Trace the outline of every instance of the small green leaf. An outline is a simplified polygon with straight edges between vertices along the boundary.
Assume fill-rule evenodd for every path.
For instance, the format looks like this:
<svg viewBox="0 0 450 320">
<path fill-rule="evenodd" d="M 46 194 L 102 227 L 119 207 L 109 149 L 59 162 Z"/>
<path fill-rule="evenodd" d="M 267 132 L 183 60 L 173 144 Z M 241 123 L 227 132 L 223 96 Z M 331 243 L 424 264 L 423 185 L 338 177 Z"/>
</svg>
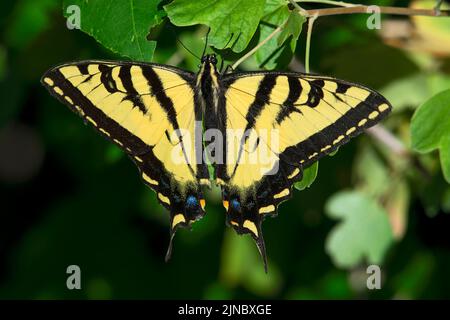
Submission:
<svg viewBox="0 0 450 320">
<path fill-rule="evenodd" d="M 344 268 L 351 268 L 362 262 L 365 257 L 369 263 L 380 264 L 387 250 L 393 241 L 393 235 L 386 211 L 376 203 L 373 199 L 362 193 L 356 192 L 340 192 L 328 200 L 325 209 L 329 217 L 343 221 L 331 231 L 326 242 L 326 249 L 337 266 Z"/>
<path fill-rule="evenodd" d="M 246 48 L 257 28 L 264 11 L 265 0 L 205 0 L 201 1 L 183 0 L 176 0 L 164 7 L 172 23 L 178 26 L 188 26 L 198 24 L 203 24 L 210 27 L 210 31 L 208 39 L 209 44 L 214 47 L 220 49 L 227 47 L 232 47 L 233 52 L 241 52 Z"/>
<path fill-rule="evenodd" d="M 438 149 L 440 150 L 441 165 L 446 181 L 450 183 L 450 97 L 450 90 L 446 90 L 434 96 L 419 107 L 412 118 L 411 127 L 412 148 L 420 153 L 426 153 Z"/>
<path fill-rule="evenodd" d="M 302 180 L 294 184 L 294 187 L 300 191 L 310 187 L 315 180 L 317 176 L 318 172 L 318 162 L 315 162 L 314 164 L 304 170 Z"/>
<path fill-rule="evenodd" d="M 278 45 L 282 45 L 291 35 L 292 37 L 291 46 L 294 51 L 295 49 L 296 43 L 299 36 L 301 32 L 303 23 L 306 21 L 306 17 L 302 16 L 296 11 L 291 11 L 287 20 L 286 24 L 278 37 Z"/>
<path fill-rule="evenodd" d="M 289 44 L 291 48 L 289 50 L 291 55 L 296 47 L 297 41 L 304 21 L 302 17 L 297 13 L 289 10 L 285 2 L 280 0 L 272 0 L 270 6 L 266 8 L 264 16 L 261 20 L 259 31 L 259 43 L 265 39 L 278 27 L 282 25 L 286 22 L 286 24 L 281 32 L 268 41 L 256 52 L 255 57 L 258 63 L 268 69 L 273 69 L 278 67 L 278 62 L 282 56 L 286 53 L 286 48 L 282 46 L 291 34 L 292 36 Z"/>
<path fill-rule="evenodd" d="M 147 61 L 151 61 L 156 44 L 156 41 L 148 41 L 146 37 L 152 27 L 160 23 L 165 11 L 158 9 L 159 0 L 136 0 L 120 1 L 98 0 L 94 1 L 76 0 L 64 0 L 64 15 L 68 18 L 73 13 L 67 11 L 67 7 L 75 5 L 80 8 L 80 24 L 81 30 L 95 38 L 100 43 L 111 51 L 130 58 L 134 60 Z"/>
</svg>

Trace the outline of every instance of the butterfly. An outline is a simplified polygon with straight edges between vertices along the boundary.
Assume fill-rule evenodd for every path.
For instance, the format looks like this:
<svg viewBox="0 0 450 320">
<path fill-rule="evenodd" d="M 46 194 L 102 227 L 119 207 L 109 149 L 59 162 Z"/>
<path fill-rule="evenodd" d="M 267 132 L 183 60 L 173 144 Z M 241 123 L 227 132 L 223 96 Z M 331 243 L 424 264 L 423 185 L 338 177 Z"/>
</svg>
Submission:
<svg viewBox="0 0 450 320">
<path fill-rule="evenodd" d="M 390 112 L 392 106 L 382 95 L 363 86 L 330 77 L 290 72 L 261 71 L 220 73 L 217 68 L 217 58 L 213 53 L 202 56 L 199 72 L 194 73 L 163 64 L 116 61 L 84 61 L 59 65 L 47 71 L 40 80 L 50 93 L 89 123 L 102 135 L 120 147 L 136 164 L 143 182 L 155 191 L 159 201 L 170 213 L 170 240 L 166 260 L 171 256 L 173 236 L 178 228 L 190 226 L 205 215 L 204 187 L 210 187 L 213 180 L 220 187 L 228 225 L 240 234 L 250 234 L 256 243 L 267 271 L 267 261 L 261 222 L 268 216 L 276 216 L 278 205 L 292 196 L 293 184 L 302 179 L 303 170 L 324 156 L 334 151 L 367 128 L 376 124 Z M 213 176 L 208 171 L 208 161 L 213 166 Z"/>
</svg>

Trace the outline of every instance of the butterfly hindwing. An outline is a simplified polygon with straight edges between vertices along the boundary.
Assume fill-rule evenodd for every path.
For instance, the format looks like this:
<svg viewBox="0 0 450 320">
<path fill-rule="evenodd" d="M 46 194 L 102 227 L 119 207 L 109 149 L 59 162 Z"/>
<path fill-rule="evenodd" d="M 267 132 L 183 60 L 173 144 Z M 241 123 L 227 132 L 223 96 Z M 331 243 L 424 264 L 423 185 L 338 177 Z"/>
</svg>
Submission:
<svg viewBox="0 0 450 320">
<path fill-rule="evenodd" d="M 322 157 L 332 152 L 365 129 L 374 125 L 389 113 L 391 106 L 386 99 L 374 91 L 361 86 L 332 78 L 294 73 L 254 72 L 252 73 L 231 73 L 223 77 L 224 93 L 219 103 L 222 107 L 227 133 L 225 148 L 226 161 L 216 172 L 217 177 L 223 186 L 224 204 L 227 208 L 227 221 L 240 233 L 251 233 L 263 252 L 261 223 L 265 215 L 276 215 L 278 204 L 291 196 L 293 183 L 302 179 L 302 170 Z M 257 159 L 252 161 L 252 155 Z"/>
<path fill-rule="evenodd" d="M 183 140 L 183 133 L 195 137 L 196 124 L 202 117 L 193 85 L 194 74 L 175 68 L 154 64 L 100 61 L 86 61 L 61 65 L 50 70 L 42 77 L 42 82 L 52 94 L 78 114 L 107 138 L 124 150 L 138 166 L 143 182 L 156 191 L 159 202 L 171 211 L 170 220 L 172 235 L 178 226 L 187 226 L 204 215 L 204 200 L 200 188 L 200 182 L 209 181 L 207 166 L 196 160 L 195 143 L 190 139 Z"/>
</svg>

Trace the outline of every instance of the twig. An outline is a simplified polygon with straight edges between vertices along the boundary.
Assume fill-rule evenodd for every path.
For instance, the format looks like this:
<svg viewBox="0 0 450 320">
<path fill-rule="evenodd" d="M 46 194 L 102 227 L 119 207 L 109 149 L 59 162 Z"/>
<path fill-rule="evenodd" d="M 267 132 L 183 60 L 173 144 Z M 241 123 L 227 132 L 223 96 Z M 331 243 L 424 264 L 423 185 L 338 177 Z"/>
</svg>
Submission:
<svg viewBox="0 0 450 320">
<path fill-rule="evenodd" d="M 400 140 L 383 126 L 379 124 L 375 126 L 367 129 L 367 133 L 385 146 L 394 154 L 402 157 L 406 157 L 410 156 L 409 152 L 401 140 Z"/>
<path fill-rule="evenodd" d="M 342 7 L 351 7 L 358 6 L 361 4 L 356 4 L 348 3 L 340 1 L 321 0 L 320 0 L 296 0 L 297 2 L 302 3 L 312 3 L 327 4 Z"/>
<path fill-rule="evenodd" d="M 289 0 L 289 1 L 298 12 L 302 15 L 306 17 L 310 16 L 309 15 L 307 11 L 301 7 L 293 0 Z"/>
<path fill-rule="evenodd" d="M 443 17 L 450 16 L 450 10 L 421 9 L 417 9 L 397 7 L 393 7 L 377 6 L 381 14 L 401 15 L 412 16 L 420 16 Z M 361 5 L 349 7 L 328 8 L 320 9 L 304 10 L 308 16 L 312 16 L 317 15 L 318 17 L 335 15 L 352 14 L 362 13 L 365 14 L 371 14 L 371 6 Z M 305 15 L 301 11 L 300 14 Z"/>
<path fill-rule="evenodd" d="M 285 22 L 278 27 L 269 35 L 262 41 L 238 60 L 232 65 L 232 69 L 234 70 L 245 60 L 252 55 L 261 47 L 265 44 L 283 29 L 287 22 L 287 19 Z"/>
</svg>

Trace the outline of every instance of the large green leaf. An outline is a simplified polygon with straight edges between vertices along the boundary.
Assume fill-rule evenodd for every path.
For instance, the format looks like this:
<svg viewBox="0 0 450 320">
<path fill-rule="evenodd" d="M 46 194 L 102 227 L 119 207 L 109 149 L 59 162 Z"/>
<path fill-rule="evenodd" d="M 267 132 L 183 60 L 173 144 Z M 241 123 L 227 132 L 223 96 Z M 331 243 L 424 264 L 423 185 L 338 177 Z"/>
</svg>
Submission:
<svg viewBox="0 0 450 320">
<path fill-rule="evenodd" d="M 327 203 L 325 208 L 328 215 L 332 218 L 342 220 L 342 222 L 332 230 L 328 237 L 326 245 L 326 250 L 331 256 L 336 265 L 343 268 L 351 268 L 362 262 L 365 257 L 369 263 L 380 264 L 387 250 L 393 241 L 393 236 L 387 212 L 381 207 L 371 198 L 364 194 L 359 192 L 340 192 L 332 197 Z"/>
<path fill-rule="evenodd" d="M 232 50 L 236 52 L 241 52 L 246 48 L 257 28 L 264 11 L 265 0 L 205 0 L 201 1 L 183 0 L 176 0 L 164 7 L 172 23 L 178 26 L 188 26 L 198 24 L 203 24 L 210 27 L 210 31 L 208 40 L 209 44 L 219 49 L 223 48 L 227 45 L 232 46 Z"/>
<path fill-rule="evenodd" d="M 81 30 L 85 32 L 93 37 L 104 46 L 114 52 L 135 60 L 146 61 L 151 61 L 156 44 L 156 41 L 148 41 L 146 37 L 152 27 L 160 23 L 165 11 L 158 9 L 159 0 L 125 0 L 121 1 L 99 0 L 92 1 L 80 0 L 64 0 L 64 13 L 67 18 L 71 13 L 66 11 L 68 6 L 75 5 L 79 6 L 80 10 L 80 22 Z"/>
<path fill-rule="evenodd" d="M 441 164 L 445 179 L 450 183 L 450 90 L 446 90 L 434 96 L 419 107 L 412 118 L 411 129 L 412 146 L 414 150 L 422 153 L 426 153 L 438 149 L 440 150 Z"/>
</svg>

